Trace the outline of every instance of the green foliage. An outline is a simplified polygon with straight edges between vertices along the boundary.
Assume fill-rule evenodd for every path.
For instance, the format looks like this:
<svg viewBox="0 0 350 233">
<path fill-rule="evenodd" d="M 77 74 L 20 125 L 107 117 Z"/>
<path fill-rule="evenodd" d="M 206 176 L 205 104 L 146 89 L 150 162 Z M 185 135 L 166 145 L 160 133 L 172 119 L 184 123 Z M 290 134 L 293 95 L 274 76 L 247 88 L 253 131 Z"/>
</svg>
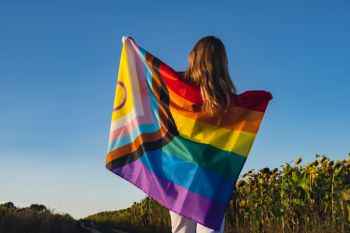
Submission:
<svg viewBox="0 0 350 233">
<path fill-rule="evenodd" d="M 283 233 L 296 232 L 305 232 L 324 233 L 335 232 L 339 233 L 350 232 L 350 153 L 349 159 L 334 162 L 325 156 L 316 155 L 316 161 L 300 166 L 302 160 L 299 156 L 294 162 L 294 165 L 287 163 L 279 168 L 264 168 L 256 172 L 252 170 L 243 175 L 241 179 L 237 181 L 236 188 L 228 205 L 226 216 L 225 233 L 238 232 L 242 233 L 255 232 L 279 232 Z M 169 211 L 150 198 L 146 198 L 139 203 L 135 203 L 129 208 L 124 210 L 104 212 L 89 216 L 85 219 L 106 227 L 126 230 L 130 232 L 147 233 L 171 233 Z"/>
<path fill-rule="evenodd" d="M 165 233 L 171 231 L 170 226 L 170 218 L 168 210 L 160 205 L 155 201 L 148 197 L 138 203 L 134 202 L 134 204 L 129 208 L 117 211 L 107 211 L 92 215 L 84 219 L 85 220 L 93 221 L 97 224 L 105 228 L 114 229 L 112 228 L 123 230 L 130 232 L 139 233 Z"/>
<path fill-rule="evenodd" d="M 0 232 L 3 233 L 66 233 L 76 233 L 85 232 L 80 227 L 77 221 L 73 219 L 70 215 L 66 214 L 62 215 L 53 213 L 49 210 L 43 205 L 33 204 L 29 207 L 25 208 L 17 208 L 12 202 L 8 202 L 0 205 Z"/>
<path fill-rule="evenodd" d="M 281 170 L 275 169 L 271 171 L 266 170 L 257 172 L 249 172 L 243 175 L 244 185 L 238 185 L 228 208 L 229 217 L 226 220 L 228 230 L 225 232 L 328 232 L 350 232 L 350 159 L 335 162 L 331 161 L 325 156 L 316 155 L 316 160 L 303 166 L 299 165 L 301 161 L 300 156 L 296 159 L 293 166 L 287 163 L 283 166 Z"/>
</svg>

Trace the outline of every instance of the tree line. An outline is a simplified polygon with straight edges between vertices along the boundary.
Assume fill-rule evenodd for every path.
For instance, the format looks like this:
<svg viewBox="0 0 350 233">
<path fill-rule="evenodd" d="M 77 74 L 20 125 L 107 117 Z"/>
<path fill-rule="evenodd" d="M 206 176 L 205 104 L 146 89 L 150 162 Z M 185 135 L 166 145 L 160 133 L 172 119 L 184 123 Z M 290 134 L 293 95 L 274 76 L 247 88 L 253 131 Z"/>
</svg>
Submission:
<svg viewBox="0 0 350 233">
<path fill-rule="evenodd" d="M 329 233 L 334 232 L 341 233 L 350 232 L 350 157 L 344 160 L 332 161 L 326 156 L 316 154 L 315 161 L 302 165 L 300 156 L 294 162 L 286 163 L 278 168 L 264 168 L 257 171 L 251 170 L 246 173 L 238 180 L 227 209 L 225 223 L 225 233 L 278 232 L 284 233 L 295 232 Z M 106 211 L 89 216 L 85 219 L 105 227 L 121 229 L 136 233 L 170 233 L 171 229 L 169 211 L 148 197 L 139 202 L 135 202 L 130 208 L 116 211 Z"/>
</svg>

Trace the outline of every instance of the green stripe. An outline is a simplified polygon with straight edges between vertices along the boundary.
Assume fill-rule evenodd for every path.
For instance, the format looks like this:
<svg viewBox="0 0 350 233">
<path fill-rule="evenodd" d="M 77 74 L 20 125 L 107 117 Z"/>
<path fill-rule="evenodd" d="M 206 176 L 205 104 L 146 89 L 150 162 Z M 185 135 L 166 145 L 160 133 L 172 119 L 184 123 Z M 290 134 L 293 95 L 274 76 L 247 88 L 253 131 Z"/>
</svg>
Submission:
<svg viewBox="0 0 350 233">
<path fill-rule="evenodd" d="M 190 163 L 194 164 L 212 172 L 219 174 L 235 181 L 238 177 L 245 162 L 246 158 L 238 154 L 231 152 L 221 150 L 208 144 L 204 144 L 191 141 L 180 136 L 175 136 L 172 140 L 161 149 L 168 154 Z"/>
</svg>

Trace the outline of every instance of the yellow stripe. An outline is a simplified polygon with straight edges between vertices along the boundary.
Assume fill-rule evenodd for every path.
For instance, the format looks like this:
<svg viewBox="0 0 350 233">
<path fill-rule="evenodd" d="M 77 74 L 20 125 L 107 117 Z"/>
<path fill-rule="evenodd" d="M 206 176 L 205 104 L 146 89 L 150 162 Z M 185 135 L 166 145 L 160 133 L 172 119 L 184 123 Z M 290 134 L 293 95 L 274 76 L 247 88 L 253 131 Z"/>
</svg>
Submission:
<svg viewBox="0 0 350 233">
<path fill-rule="evenodd" d="M 256 134 L 250 133 L 245 131 L 235 130 L 233 131 L 229 129 L 217 127 L 213 125 L 202 122 L 197 121 L 191 118 L 183 116 L 175 111 L 171 111 L 173 117 L 180 135 L 185 138 L 200 143 L 209 144 L 219 149 L 233 152 L 241 155 L 245 157 L 248 155 L 255 138 Z"/>
<path fill-rule="evenodd" d="M 132 88 L 130 74 L 128 63 L 127 45 L 125 40 L 124 42 L 120 60 L 120 62 L 118 76 L 118 80 L 124 83 L 126 87 L 127 93 L 127 97 L 125 105 L 120 109 L 112 112 L 112 120 L 113 121 L 126 115 L 134 108 L 134 102 L 132 92 Z M 121 104 L 124 98 L 125 92 L 124 94 L 123 88 L 122 88 L 118 85 L 117 84 L 113 108 L 115 108 Z"/>
</svg>

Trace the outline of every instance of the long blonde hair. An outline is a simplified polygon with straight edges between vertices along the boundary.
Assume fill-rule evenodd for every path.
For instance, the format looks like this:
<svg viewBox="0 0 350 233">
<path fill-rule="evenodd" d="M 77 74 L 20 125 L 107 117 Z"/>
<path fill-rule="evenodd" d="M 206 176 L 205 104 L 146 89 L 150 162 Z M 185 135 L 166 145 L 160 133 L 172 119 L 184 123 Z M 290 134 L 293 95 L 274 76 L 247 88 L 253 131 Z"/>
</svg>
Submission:
<svg viewBox="0 0 350 233">
<path fill-rule="evenodd" d="M 184 74 L 184 79 L 195 85 L 199 84 L 203 100 L 202 110 L 211 115 L 215 115 L 227 111 L 229 107 L 232 95 L 236 95 L 236 89 L 230 77 L 228 67 L 228 62 L 225 47 L 221 40 L 213 36 L 208 36 L 199 40 L 192 49 L 189 55 L 189 62 L 188 67 Z"/>
</svg>

